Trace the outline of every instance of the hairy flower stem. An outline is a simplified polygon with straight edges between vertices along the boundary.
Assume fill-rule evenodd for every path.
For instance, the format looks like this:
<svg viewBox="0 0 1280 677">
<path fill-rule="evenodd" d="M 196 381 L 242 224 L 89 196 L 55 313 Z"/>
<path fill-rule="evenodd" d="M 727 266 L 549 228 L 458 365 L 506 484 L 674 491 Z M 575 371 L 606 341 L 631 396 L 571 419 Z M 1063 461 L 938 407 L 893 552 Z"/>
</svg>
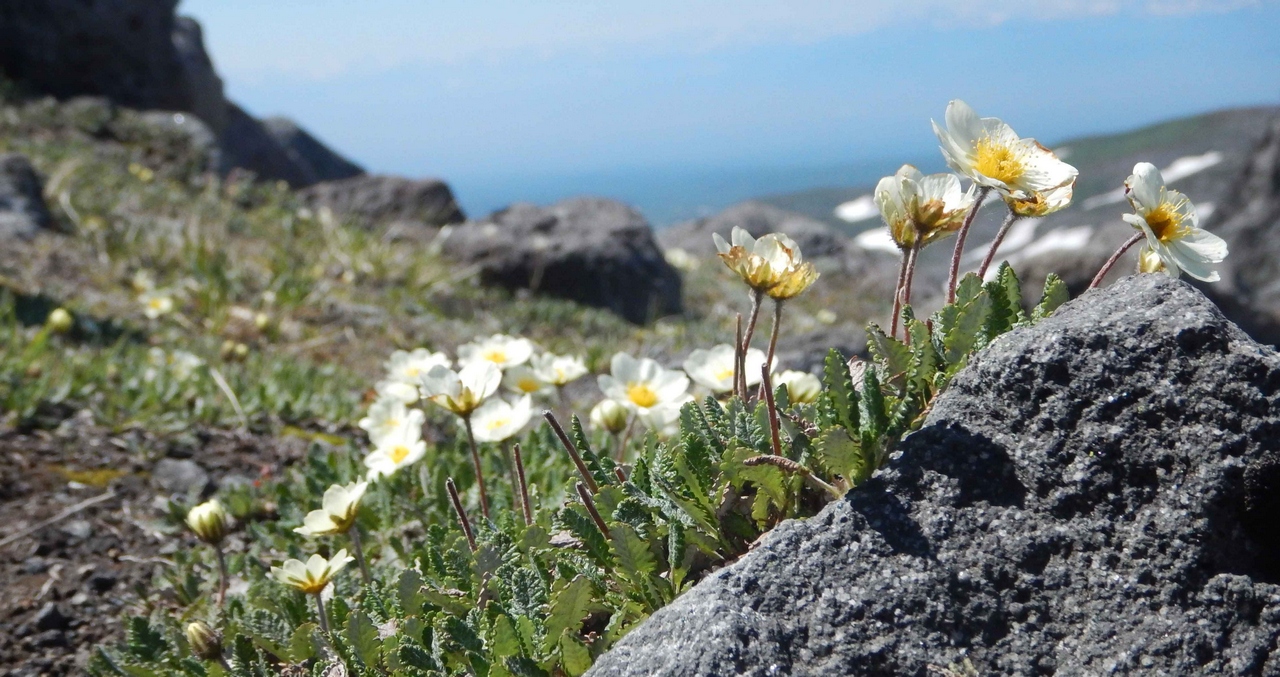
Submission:
<svg viewBox="0 0 1280 677">
<path fill-rule="evenodd" d="M 623 434 L 617 438 L 618 442 L 615 452 L 615 460 L 621 462 L 624 460 L 626 447 L 633 433 L 636 424 L 638 420 L 638 414 L 632 414 L 629 419 L 629 422 Z"/>
<path fill-rule="evenodd" d="M 446 480 L 446 487 L 450 500 L 455 511 L 468 542 L 470 550 L 474 553 L 477 549 L 474 533 L 460 498 L 456 485 L 451 477 Z"/>
<path fill-rule="evenodd" d="M 528 487 L 524 466 L 522 458 L 521 444 L 517 443 L 514 446 L 514 457 L 518 482 L 518 490 L 524 519 L 527 526 L 532 525 L 533 523 Z"/>
<path fill-rule="evenodd" d="M 1010 210 L 1003 222 L 998 232 L 980 266 L 977 272 L 979 279 L 984 279 L 985 275 L 997 252 L 1003 240 L 1006 236 L 1012 225 L 1022 217 Z"/>
<path fill-rule="evenodd" d="M 839 489 L 815 476 L 809 469 L 790 459 L 777 455 L 761 455 L 744 460 L 743 465 L 749 467 L 759 465 L 772 465 L 786 472 L 799 474 L 815 488 L 825 492 L 837 499 L 841 498 L 843 494 Z"/>
<path fill-rule="evenodd" d="M 739 369 L 741 373 L 742 385 L 740 396 L 743 402 L 747 402 L 747 388 L 746 384 L 747 378 L 745 371 L 746 359 L 746 354 L 750 347 L 762 302 L 763 292 L 753 289 L 751 298 L 752 302 L 750 313 L 739 353 Z"/>
<path fill-rule="evenodd" d="M 223 606 L 228 586 L 228 575 L 226 562 L 224 553 L 220 544 L 214 544 L 213 547 L 215 553 L 219 576 L 219 587 L 217 603 L 219 607 Z"/>
<path fill-rule="evenodd" d="M 1099 271 L 1088 287 L 1090 290 L 1098 287 L 1106 276 L 1124 254 L 1135 245 L 1142 241 L 1145 237 L 1144 233 L 1138 232 L 1120 246 L 1106 262 Z"/>
<path fill-rule="evenodd" d="M 743 351 L 742 346 L 743 330 L 742 317 L 741 313 L 737 313 L 736 318 L 734 348 L 733 379 L 733 392 L 738 395 L 740 399 L 744 399 L 743 393 L 745 392 L 744 377 L 741 367 L 743 361 L 742 356 Z"/>
<path fill-rule="evenodd" d="M 911 296 L 911 291 L 916 267 L 921 246 L 917 241 L 908 252 L 906 275 L 902 290 L 902 305 L 906 306 L 910 304 Z M 903 331 L 903 335 L 905 344 L 910 345 L 910 334 L 908 329 L 904 324 Z M 901 307 L 895 311 L 895 323 L 901 313 Z"/>
<path fill-rule="evenodd" d="M 372 583 L 372 578 L 368 569 L 363 551 L 361 539 L 358 526 L 353 524 L 349 530 L 349 532 L 353 547 L 353 551 L 362 574 L 364 581 L 367 585 Z"/>
<path fill-rule="evenodd" d="M 950 267 L 946 300 L 947 304 L 954 303 L 956 286 L 958 281 L 960 264 L 967 235 L 980 208 L 991 191 L 990 187 L 983 186 L 979 191 L 957 234 L 957 239 Z"/>
<path fill-rule="evenodd" d="M 607 540 L 610 536 L 607 525 L 598 511 L 591 494 L 581 481 L 576 484 L 576 490 L 585 507 L 598 528 Z"/>
<path fill-rule="evenodd" d="M 910 251 L 905 249 L 902 252 L 902 258 L 900 269 L 894 294 L 893 307 L 891 319 L 891 328 L 890 337 L 896 338 L 900 312 L 902 303 L 902 296 L 906 280 L 910 255 Z"/>
<path fill-rule="evenodd" d="M 593 494 L 598 492 L 598 486 L 582 459 L 576 447 L 550 410 L 544 410 L 543 415 L 567 451 L 584 481 Z"/>
<path fill-rule="evenodd" d="M 330 629 L 328 620 L 321 594 L 320 591 L 314 594 L 316 602 L 320 627 L 325 634 L 330 634 Z"/>
<path fill-rule="evenodd" d="M 513 501 L 519 486 L 519 481 L 517 477 L 516 469 L 510 448 L 500 445 L 502 450 L 508 476 L 508 480 L 512 489 Z"/>
<path fill-rule="evenodd" d="M 478 488 L 482 512 L 483 516 L 488 519 L 490 515 L 485 482 L 484 481 L 480 457 L 474 435 L 470 415 L 463 417 L 463 418 L 468 439 L 470 451 L 474 467 Z"/>
<path fill-rule="evenodd" d="M 776 350 L 783 310 L 783 300 L 774 299 L 774 312 L 772 320 L 771 334 L 765 364 L 766 371 L 770 368 L 773 362 Z"/>
<path fill-rule="evenodd" d="M 772 386 L 769 364 L 767 362 L 762 368 L 762 388 L 768 412 L 773 455 L 782 456 L 778 412 Z"/>
</svg>

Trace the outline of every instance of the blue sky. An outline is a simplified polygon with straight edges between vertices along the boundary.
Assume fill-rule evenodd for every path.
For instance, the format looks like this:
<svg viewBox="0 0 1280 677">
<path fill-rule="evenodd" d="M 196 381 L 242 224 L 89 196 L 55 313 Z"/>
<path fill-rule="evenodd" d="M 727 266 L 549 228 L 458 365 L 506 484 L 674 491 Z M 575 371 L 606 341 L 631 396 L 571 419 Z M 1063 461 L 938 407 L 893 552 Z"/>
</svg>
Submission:
<svg viewBox="0 0 1280 677">
<path fill-rule="evenodd" d="M 182 0 L 179 11 L 202 21 L 208 47 L 232 97 L 256 114 L 292 117 L 371 171 L 445 178 L 470 213 L 483 213 L 517 199 L 544 202 L 579 193 L 605 194 L 638 203 L 655 221 L 666 221 L 761 193 L 867 181 L 905 161 L 928 161 L 936 153 L 928 119 L 940 118 L 948 100 L 958 97 L 1048 143 L 1082 134 L 1121 130 L 1168 118 L 1230 106 L 1280 103 L 1280 4 L 1272 0 L 867 0 L 858 2 L 717 0 L 424 2 L 412 0 Z"/>
</svg>

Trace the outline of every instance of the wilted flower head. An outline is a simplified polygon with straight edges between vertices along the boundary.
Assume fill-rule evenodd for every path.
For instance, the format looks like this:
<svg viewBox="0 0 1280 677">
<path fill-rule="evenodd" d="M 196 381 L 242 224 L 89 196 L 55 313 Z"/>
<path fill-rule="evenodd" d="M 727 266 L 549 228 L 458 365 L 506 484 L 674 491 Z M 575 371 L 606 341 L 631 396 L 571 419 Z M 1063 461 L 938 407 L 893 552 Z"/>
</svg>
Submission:
<svg viewBox="0 0 1280 677">
<path fill-rule="evenodd" d="M 216 545 L 225 537 L 229 526 L 229 517 L 221 503 L 216 498 L 193 507 L 187 514 L 186 523 L 199 539 L 207 543 Z"/>
<path fill-rule="evenodd" d="M 366 416 L 358 421 L 358 426 L 369 434 L 370 440 L 376 445 L 381 439 L 403 427 L 409 427 L 421 429 L 425 419 L 424 413 L 417 409 L 408 409 L 402 401 L 391 397 L 382 397 L 375 401 L 370 407 Z"/>
<path fill-rule="evenodd" d="M 421 437 L 421 421 L 420 417 L 412 417 L 401 426 L 390 431 L 375 441 L 375 448 L 363 461 L 369 469 L 368 474 L 369 479 L 375 479 L 382 476 L 390 476 L 404 466 L 414 463 L 425 455 L 426 446 Z M 414 411 L 421 415 L 421 411 Z"/>
<path fill-rule="evenodd" d="M 501 383 L 502 373 L 493 361 L 477 360 L 466 364 L 461 370 L 457 372 L 442 366 L 433 367 L 423 378 L 421 386 L 424 395 L 431 401 L 460 416 L 467 417 L 480 406 L 485 400 L 496 392 Z"/>
<path fill-rule="evenodd" d="M 1034 140 L 1021 138 L 1005 123 L 997 118 L 979 118 L 974 110 L 959 99 L 950 102 L 946 111 L 946 130 L 934 122 L 933 127 L 948 165 L 981 186 L 996 189 L 1012 208 L 1036 213 L 1022 214 L 1039 216 L 1049 213 L 1051 205 L 1064 206 L 1070 199 L 1070 187 L 1075 181 L 1077 169 L 1055 157 L 1054 153 Z M 1063 188 L 1050 195 L 1040 195 Z"/>
<path fill-rule="evenodd" d="M 332 485 L 325 492 L 322 502 L 322 509 L 311 511 L 304 517 L 304 526 L 293 529 L 295 532 L 308 536 L 314 536 L 344 533 L 354 524 L 358 511 L 360 501 L 367 488 L 367 482 L 359 481 L 344 485 Z"/>
<path fill-rule="evenodd" d="M 411 351 L 396 350 L 384 364 L 388 380 L 416 386 L 424 375 L 434 366 L 451 366 L 451 361 L 444 353 L 432 352 L 422 347 Z"/>
<path fill-rule="evenodd" d="M 629 423 L 631 412 L 629 408 L 614 399 L 605 399 L 594 406 L 590 413 L 590 423 L 597 429 L 604 430 L 616 435 L 625 431 Z"/>
<path fill-rule="evenodd" d="M 71 315 L 66 309 L 60 307 L 54 309 L 49 315 L 46 320 L 46 326 L 52 331 L 58 333 L 64 333 L 70 330 L 74 324 L 74 320 Z"/>
<path fill-rule="evenodd" d="M 926 176 L 910 165 L 903 165 L 894 176 L 881 178 L 874 192 L 874 199 L 895 243 L 904 251 L 918 245 L 922 247 L 956 232 L 960 228 L 973 201 L 973 189 L 963 191 L 958 177 L 948 172 Z"/>
<path fill-rule="evenodd" d="M 174 307 L 174 302 L 172 296 L 168 292 L 161 290 L 148 290 L 139 295 L 138 300 L 143 307 L 143 311 L 145 316 L 150 319 L 155 319 L 160 317 L 173 311 Z"/>
<path fill-rule="evenodd" d="M 459 363 L 465 366 L 478 361 L 491 363 L 501 369 L 506 369 L 527 362 L 534 353 L 534 345 L 528 339 L 499 334 L 484 339 L 463 345 L 458 348 Z"/>
<path fill-rule="evenodd" d="M 634 411 L 644 415 L 650 409 L 682 400 L 689 386 L 689 378 L 680 371 L 665 369 L 652 359 L 647 358 L 637 359 L 627 354 L 619 352 L 611 359 L 611 373 L 597 377 L 599 386 L 606 396 L 623 404 Z"/>
<path fill-rule="evenodd" d="M 717 394 L 729 392 L 734 388 L 733 378 L 734 374 L 735 351 L 732 345 L 720 344 L 708 350 L 704 349 L 694 350 L 683 363 L 684 370 L 693 381 Z M 766 357 L 764 352 L 751 347 L 746 354 L 746 371 L 745 375 L 748 387 L 758 385 L 762 378 L 762 370 Z"/>
<path fill-rule="evenodd" d="M 475 440 L 479 442 L 500 442 L 518 434 L 528 423 L 532 417 L 531 396 L 525 395 L 511 404 L 499 398 L 490 399 L 472 413 L 471 421 Z"/>
<path fill-rule="evenodd" d="M 770 294 L 773 298 L 786 299 L 801 293 L 817 279 L 818 273 L 811 263 L 804 262 L 800 248 L 792 239 L 781 233 L 769 233 L 756 240 L 744 229 L 735 226 L 731 233 L 731 243 L 727 242 L 717 233 L 713 233 L 713 239 L 717 247 L 720 258 L 754 290 Z"/>
<path fill-rule="evenodd" d="M 216 660 L 221 654 L 221 635 L 202 620 L 197 620 L 185 625 L 184 633 L 193 654 L 205 660 Z"/>
<path fill-rule="evenodd" d="M 588 370 L 583 359 L 578 356 L 561 356 L 547 353 L 533 357 L 531 363 L 532 369 L 539 379 L 554 386 L 563 386 L 587 374 Z"/>
<path fill-rule="evenodd" d="M 1123 215 L 1125 220 L 1146 235 L 1146 247 L 1155 253 L 1162 262 L 1168 274 L 1176 276 L 1182 271 L 1199 280 L 1211 282 L 1220 280 L 1220 275 L 1209 266 L 1224 260 L 1228 253 L 1226 241 L 1198 227 L 1198 217 L 1195 207 L 1187 197 L 1178 191 L 1167 189 L 1161 174 L 1155 166 L 1149 163 L 1138 163 L 1125 183 L 1126 194 L 1136 213 Z"/>
<path fill-rule="evenodd" d="M 810 373 L 792 370 L 787 370 L 778 375 L 774 380 L 775 385 L 783 385 L 787 388 L 787 392 L 790 402 L 794 404 L 806 404 L 816 402 L 821 393 L 822 387 L 821 381 L 815 376 Z"/>
<path fill-rule="evenodd" d="M 281 566 L 271 568 L 270 573 L 280 583 L 293 587 L 307 594 L 319 594 L 347 564 L 355 559 L 347 555 L 347 550 L 341 549 L 332 558 L 327 560 L 318 554 L 313 554 L 306 563 L 293 559 L 286 560 Z"/>
</svg>

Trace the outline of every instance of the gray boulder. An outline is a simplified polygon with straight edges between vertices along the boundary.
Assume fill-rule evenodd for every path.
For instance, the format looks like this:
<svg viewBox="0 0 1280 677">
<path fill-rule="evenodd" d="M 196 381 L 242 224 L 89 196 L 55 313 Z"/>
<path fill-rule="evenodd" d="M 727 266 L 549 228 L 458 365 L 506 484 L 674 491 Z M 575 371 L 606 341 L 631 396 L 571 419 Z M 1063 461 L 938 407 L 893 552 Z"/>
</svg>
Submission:
<svg viewBox="0 0 1280 677">
<path fill-rule="evenodd" d="M 718 233 L 728 241 L 734 227 L 741 227 L 756 238 L 772 232 L 782 232 L 795 240 L 807 258 L 841 256 L 846 252 L 848 238 L 821 221 L 799 214 L 786 211 L 762 202 L 749 201 L 732 206 L 713 216 L 686 222 L 663 230 L 658 237 L 664 248 L 679 248 L 696 255 L 708 255 L 717 252 L 711 234 Z"/>
<path fill-rule="evenodd" d="M 342 180 L 365 174 L 363 169 L 326 146 L 294 121 L 284 117 L 272 117 L 262 120 L 262 125 L 265 129 L 283 149 L 293 164 L 304 168 L 315 182 Z"/>
<path fill-rule="evenodd" d="M 23 155 L 11 153 L 0 155 L 0 241 L 12 238 L 28 238 L 42 230 L 54 227 L 54 220 L 43 199 L 43 184 L 29 160 Z"/>
<path fill-rule="evenodd" d="M 978 355 L 939 399 L 925 424 L 877 476 L 809 521 L 784 523 L 743 559 L 722 569 L 643 623 L 596 663 L 590 675 L 947 675 L 941 670 L 968 660 L 980 675 L 1268 675 L 1280 673 L 1280 546 L 1280 436 L 1280 355 L 1253 342 L 1190 285 L 1157 275 L 1132 277 L 1076 300 L 1036 327 L 1014 330 Z"/>
<path fill-rule="evenodd" d="M 320 182 L 299 193 L 300 201 L 313 208 L 327 207 L 339 216 L 354 217 L 368 226 L 392 223 L 415 224 L 420 228 L 436 227 L 464 221 L 465 217 L 448 185 L 438 179 L 423 179 L 419 180 L 383 175 L 363 175 L 340 180 Z"/>
<path fill-rule="evenodd" d="M 481 221 L 455 227 L 444 242 L 443 252 L 461 262 L 478 266 L 482 282 L 511 289 L 529 289 L 611 310 L 631 322 L 642 323 L 681 311 L 681 277 L 662 255 L 647 221 L 636 210 L 613 200 L 583 197 L 566 200 L 545 208 L 520 202 Z"/>
</svg>

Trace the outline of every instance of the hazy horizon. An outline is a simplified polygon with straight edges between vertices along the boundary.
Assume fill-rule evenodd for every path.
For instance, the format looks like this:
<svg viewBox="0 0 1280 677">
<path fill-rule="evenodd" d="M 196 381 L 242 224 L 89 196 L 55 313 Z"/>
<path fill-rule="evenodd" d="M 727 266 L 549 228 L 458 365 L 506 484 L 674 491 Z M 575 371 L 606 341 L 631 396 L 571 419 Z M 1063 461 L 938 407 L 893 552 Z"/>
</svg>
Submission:
<svg viewBox="0 0 1280 677">
<path fill-rule="evenodd" d="M 608 195 L 636 205 L 657 225 L 705 213 L 748 197 L 824 186 L 866 183 L 906 161 L 929 163 L 937 154 L 928 119 L 940 119 L 949 98 L 965 98 L 982 114 L 1002 117 L 1021 133 L 1053 144 L 1075 137 L 1126 130 L 1220 108 L 1280 103 L 1280 6 L 1277 2 L 961 0 L 738 2 L 618 2 L 587 6 L 552 3 L 443 3 L 427 6 L 401 0 L 364 3 L 358 13 L 336 0 L 283 0 L 267 6 L 245 0 L 183 0 L 178 10 L 202 21 L 209 50 L 232 98 L 257 115 L 287 115 L 372 172 L 445 179 L 469 214 L 480 215 L 514 201 L 547 202 L 577 194 Z"/>
</svg>

